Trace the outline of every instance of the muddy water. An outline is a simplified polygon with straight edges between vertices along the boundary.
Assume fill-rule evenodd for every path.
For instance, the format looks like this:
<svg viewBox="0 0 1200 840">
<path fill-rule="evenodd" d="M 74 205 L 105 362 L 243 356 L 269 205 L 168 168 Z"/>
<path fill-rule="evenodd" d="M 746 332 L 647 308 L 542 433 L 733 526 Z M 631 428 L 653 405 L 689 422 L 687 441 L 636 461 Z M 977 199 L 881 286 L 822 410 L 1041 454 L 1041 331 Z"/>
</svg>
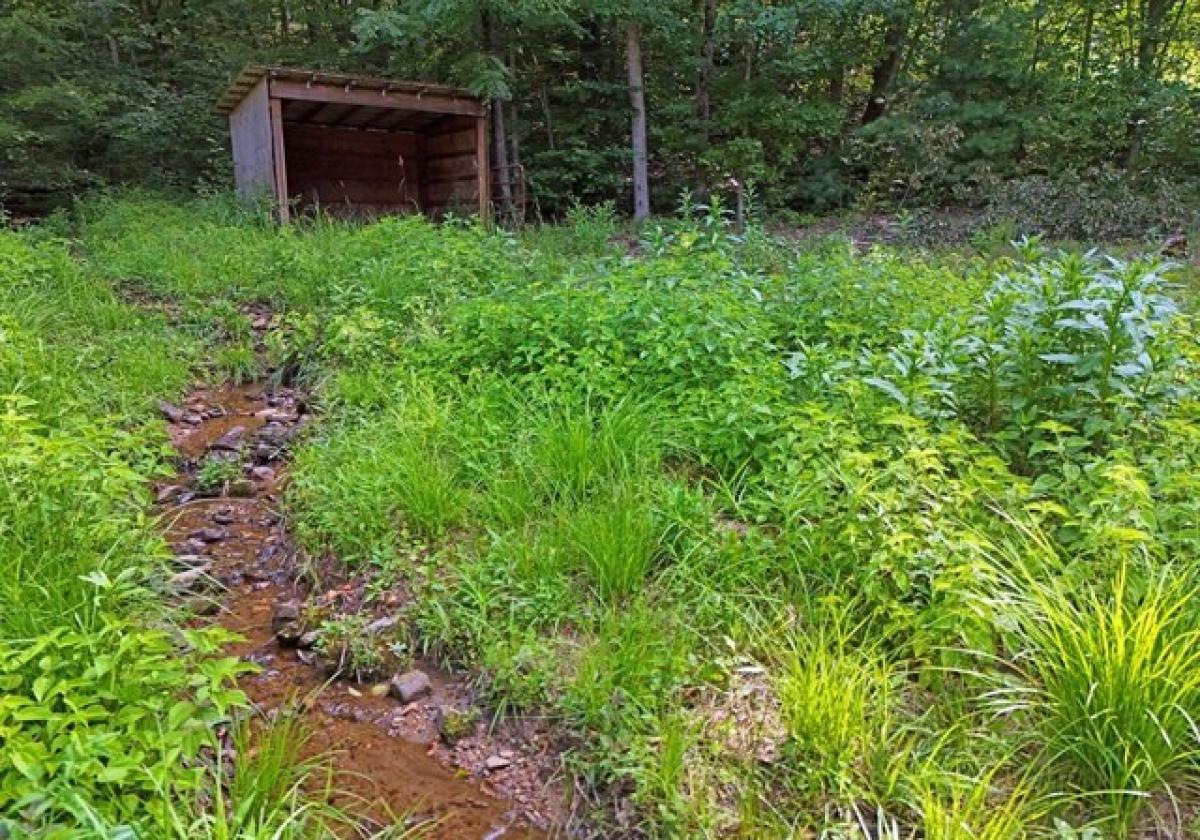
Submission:
<svg viewBox="0 0 1200 840">
<path fill-rule="evenodd" d="M 530 823 L 553 823 L 541 797 L 522 795 L 520 804 L 494 795 L 503 779 L 489 778 L 481 756 L 496 747 L 485 744 L 473 769 L 447 767 L 448 751 L 438 740 L 432 712 L 434 704 L 459 699 L 460 685 L 430 669 L 434 691 L 426 701 L 405 706 L 383 693 L 387 683 L 374 686 L 332 680 L 310 652 L 280 646 L 274 635 L 271 618 L 279 603 L 308 595 L 297 581 L 297 556 L 277 511 L 278 493 L 286 477 L 285 451 L 305 420 L 297 395 L 283 388 L 268 394 L 260 385 L 195 391 L 182 406 L 164 406 L 186 480 L 159 489 L 160 505 L 168 539 L 179 556 L 181 568 L 204 571 L 203 582 L 218 582 L 218 590 L 205 595 L 219 622 L 244 638 L 229 651 L 259 666 L 259 673 L 242 678 L 241 687 L 263 715 L 287 708 L 300 708 L 312 736 L 303 749 L 306 756 L 330 755 L 341 805 L 367 830 L 396 824 L 425 826 L 422 836 L 450 840 L 548 837 Z M 196 486 L 203 462 L 213 459 L 230 461 L 239 476 L 203 492 Z M 201 585 L 187 587 L 193 598 Z"/>
</svg>

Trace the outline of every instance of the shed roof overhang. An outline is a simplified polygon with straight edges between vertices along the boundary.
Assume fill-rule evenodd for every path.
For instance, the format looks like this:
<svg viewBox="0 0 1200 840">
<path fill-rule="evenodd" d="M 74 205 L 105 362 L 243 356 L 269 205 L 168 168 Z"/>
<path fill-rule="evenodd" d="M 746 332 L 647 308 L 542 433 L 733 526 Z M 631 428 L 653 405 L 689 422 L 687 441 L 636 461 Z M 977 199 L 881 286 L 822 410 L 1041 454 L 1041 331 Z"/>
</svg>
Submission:
<svg viewBox="0 0 1200 840">
<path fill-rule="evenodd" d="M 215 112 L 227 117 L 260 81 L 267 79 L 270 96 L 282 100 L 283 121 L 337 127 L 420 131 L 446 116 L 480 117 L 486 113 L 485 102 L 462 89 L 441 85 L 375 77 L 252 65 L 241 71 L 216 105 Z"/>
</svg>

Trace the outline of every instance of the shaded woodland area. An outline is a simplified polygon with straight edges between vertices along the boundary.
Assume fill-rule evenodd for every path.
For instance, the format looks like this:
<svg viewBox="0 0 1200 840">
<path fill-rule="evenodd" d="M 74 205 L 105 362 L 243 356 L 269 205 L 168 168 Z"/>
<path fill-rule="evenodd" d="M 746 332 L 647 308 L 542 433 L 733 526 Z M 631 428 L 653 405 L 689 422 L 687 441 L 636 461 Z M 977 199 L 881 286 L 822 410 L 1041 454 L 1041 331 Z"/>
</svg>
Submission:
<svg viewBox="0 0 1200 840">
<path fill-rule="evenodd" d="M 1134 215 L 1130 227 L 1170 227 L 1181 222 L 1154 205 L 1195 206 L 1200 166 L 1200 5 L 1190 0 L 704 0 L 403 0 L 7 0 L 0 16 L 0 197 L 13 212 L 35 211 L 92 188 L 115 184 L 192 189 L 230 184 L 226 126 L 209 109 L 236 69 L 251 62 L 368 72 L 461 85 L 492 99 L 493 163 L 526 168 L 536 211 L 553 218 L 573 204 L 613 200 L 638 212 L 676 210 L 681 193 L 752 183 L 754 201 L 770 210 L 824 213 L 849 206 L 978 207 L 1001 201 L 1019 218 L 1038 207 L 1079 214 L 1081 230 L 1116 206 Z M 649 200 L 633 201 L 639 158 L 630 135 L 644 97 Z"/>
</svg>

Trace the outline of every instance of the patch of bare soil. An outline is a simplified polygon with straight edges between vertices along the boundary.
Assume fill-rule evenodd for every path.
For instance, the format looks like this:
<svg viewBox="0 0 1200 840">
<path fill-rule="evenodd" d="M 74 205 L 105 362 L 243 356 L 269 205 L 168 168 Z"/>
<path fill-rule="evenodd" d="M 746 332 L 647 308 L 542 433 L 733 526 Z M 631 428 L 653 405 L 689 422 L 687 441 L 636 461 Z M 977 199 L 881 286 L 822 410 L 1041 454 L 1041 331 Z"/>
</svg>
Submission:
<svg viewBox="0 0 1200 840">
<path fill-rule="evenodd" d="M 425 826 L 430 838 L 538 838 L 567 835 L 568 815 L 559 773 L 560 755 L 548 731 L 534 722 L 514 722 L 490 729 L 486 712 L 478 705 L 468 675 L 447 674 L 423 662 L 396 662 L 396 673 L 385 671 L 354 680 L 331 661 L 309 616 L 315 611 L 334 621 L 352 612 L 365 634 L 384 633 L 397 623 L 393 613 L 403 595 L 381 599 L 373 612 L 367 612 L 362 599 L 363 581 L 345 577 L 335 587 L 312 592 L 301 573 L 301 559 L 278 512 L 279 493 L 285 485 L 288 446 L 309 420 L 302 398 L 294 389 L 256 385 L 197 389 L 180 405 L 160 404 L 186 480 L 157 487 L 160 514 L 180 570 L 172 581 L 179 596 L 243 638 L 229 652 L 259 666 L 259 672 L 241 679 L 241 688 L 267 718 L 298 706 L 312 734 L 304 755 L 330 755 L 340 802 L 367 830 L 398 824 Z"/>
</svg>

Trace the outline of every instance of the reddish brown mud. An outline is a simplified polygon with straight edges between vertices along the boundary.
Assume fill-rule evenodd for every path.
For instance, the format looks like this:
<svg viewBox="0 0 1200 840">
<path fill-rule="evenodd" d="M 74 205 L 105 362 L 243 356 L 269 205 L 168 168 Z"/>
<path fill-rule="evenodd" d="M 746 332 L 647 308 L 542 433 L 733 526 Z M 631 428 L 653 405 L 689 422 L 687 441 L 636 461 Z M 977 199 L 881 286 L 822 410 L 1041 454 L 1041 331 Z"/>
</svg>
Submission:
<svg viewBox="0 0 1200 840">
<path fill-rule="evenodd" d="M 334 679 L 312 651 L 281 645 L 272 625 L 281 603 L 303 600 L 311 594 L 299 580 L 299 558 L 278 512 L 278 493 L 286 481 L 285 453 L 291 440 L 306 424 L 303 406 L 294 391 L 251 386 L 196 390 L 182 406 L 162 405 L 186 480 L 158 487 L 163 524 L 183 570 L 177 577 L 179 594 L 212 609 L 221 624 L 243 637 L 229 652 L 257 665 L 259 672 L 242 678 L 241 687 L 261 714 L 268 716 L 299 707 L 312 736 L 303 749 L 306 757 L 329 755 L 340 804 L 367 830 L 399 824 L 422 826 L 422 837 L 454 839 L 546 838 L 562 824 L 561 797 L 551 781 L 554 758 L 548 739 L 538 732 L 511 730 L 507 735 L 488 733 L 482 722 L 452 747 L 440 741 L 436 721 L 440 709 L 462 707 L 471 701 L 468 683 L 422 665 L 432 684 L 428 695 L 404 705 L 387 694 L 388 682 L 362 684 Z M 199 487 L 206 461 L 228 461 L 219 486 Z M 350 580 L 340 587 L 361 610 L 361 586 Z"/>
</svg>

